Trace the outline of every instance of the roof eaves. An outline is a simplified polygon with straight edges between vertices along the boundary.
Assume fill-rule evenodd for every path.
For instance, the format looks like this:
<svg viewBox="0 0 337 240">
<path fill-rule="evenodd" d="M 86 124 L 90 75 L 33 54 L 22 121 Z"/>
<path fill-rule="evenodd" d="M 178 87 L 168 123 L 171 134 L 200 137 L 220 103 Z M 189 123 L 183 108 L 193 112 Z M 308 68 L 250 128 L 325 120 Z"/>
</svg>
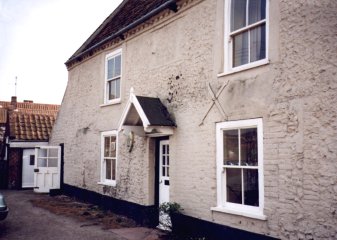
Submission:
<svg viewBox="0 0 337 240">
<path fill-rule="evenodd" d="M 113 33 L 108 37 L 95 44 L 89 48 L 83 51 L 80 51 L 81 48 L 82 50 L 89 44 L 96 34 L 98 34 L 100 31 L 105 25 L 100 28 L 100 27 L 95 31 L 90 40 L 88 39 L 77 52 L 68 59 L 65 64 L 67 66 L 72 62 L 86 54 L 89 53 L 98 47 L 116 38 L 120 38 L 124 40 L 124 38 L 123 34 L 154 16 L 162 11 L 167 8 L 175 12 L 177 12 L 177 8 L 176 1 L 178 0 L 169 0 L 158 7 L 152 10 L 125 27 L 114 33 Z M 114 15 L 118 13 L 120 7 L 113 12 Z M 112 19 L 109 16 L 109 21 L 106 19 L 107 23 L 108 22 Z"/>
<path fill-rule="evenodd" d="M 99 33 L 110 21 L 113 17 L 115 17 L 120 10 L 128 1 L 129 0 L 123 0 L 115 10 L 106 18 L 103 22 L 90 36 L 81 46 L 69 59 L 66 63 L 71 59 L 77 55 L 82 52 L 82 50 L 86 48 L 86 47 Z"/>
</svg>

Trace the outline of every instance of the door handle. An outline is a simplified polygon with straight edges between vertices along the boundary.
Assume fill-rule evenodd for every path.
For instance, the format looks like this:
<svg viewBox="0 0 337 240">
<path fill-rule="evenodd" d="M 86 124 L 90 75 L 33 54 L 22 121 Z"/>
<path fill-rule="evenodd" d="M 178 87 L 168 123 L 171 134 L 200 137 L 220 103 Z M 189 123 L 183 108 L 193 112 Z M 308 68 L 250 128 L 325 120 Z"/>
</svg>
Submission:
<svg viewBox="0 0 337 240">
<path fill-rule="evenodd" d="M 160 180 L 159 184 L 160 184 L 164 181 Z"/>
</svg>

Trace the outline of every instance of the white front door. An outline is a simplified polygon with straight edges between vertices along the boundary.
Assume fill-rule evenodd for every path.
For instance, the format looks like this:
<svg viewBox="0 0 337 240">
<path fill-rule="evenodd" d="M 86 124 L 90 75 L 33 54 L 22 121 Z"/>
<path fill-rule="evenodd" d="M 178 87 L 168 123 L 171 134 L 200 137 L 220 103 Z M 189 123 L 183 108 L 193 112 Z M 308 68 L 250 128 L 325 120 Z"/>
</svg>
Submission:
<svg viewBox="0 0 337 240">
<path fill-rule="evenodd" d="M 60 165 L 61 151 L 61 147 L 57 146 L 43 146 L 35 148 L 35 158 L 34 181 L 34 187 L 35 185 L 34 192 L 44 192 L 48 193 L 50 189 L 60 189 Z"/>
<path fill-rule="evenodd" d="M 34 187 L 34 175 L 35 155 L 35 150 L 33 149 L 25 149 L 23 150 L 22 165 L 22 188 L 30 188 Z"/>
<path fill-rule="evenodd" d="M 159 162 L 159 206 L 164 203 L 166 203 L 170 201 L 169 193 L 170 183 L 170 171 L 169 166 L 170 162 L 169 149 L 169 141 L 167 140 L 162 140 L 161 142 L 160 140 Z M 172 225 L 171 224 L 171 220 L 168 214 L 165 213 L 161 211 L 159 213 L 159 224 L 157 227 L 163 230 L 170 230 Z"/>
<path fill-rule="evenodd" d="M 169 165 L 170 161 L 169 152 L 169 140 L 162 140 L 164 141 L 160 141 L 159 162 L 159 204 L 161 204 L 165 202 L 169 202 L 169 192 L 170 182 L 169 171 L 170 173 Z"/>
</svg>

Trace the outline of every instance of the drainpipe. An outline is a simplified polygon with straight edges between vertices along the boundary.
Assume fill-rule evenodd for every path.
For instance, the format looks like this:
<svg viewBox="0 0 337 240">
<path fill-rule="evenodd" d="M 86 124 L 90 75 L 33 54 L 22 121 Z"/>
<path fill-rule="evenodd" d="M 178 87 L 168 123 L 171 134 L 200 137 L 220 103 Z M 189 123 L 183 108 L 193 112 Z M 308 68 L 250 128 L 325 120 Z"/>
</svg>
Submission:
<svg viewBox="0 0 337 240">
<path fill-rule="evenodd" d="M 72 57 L 65 63 L 66 65 L 72 61 L 73 60 L 78 59 L 89 52 L 98 47 L 113 39 L 117 37 L 119 37 L 123 40 L 124 40 L 124 36 L 123 34 L 140 24 L 146 21 L 152 17 L 156 15 L 167 8 L 175 12 L 177 12 L 177 7 L 176 0 L 170 0 L 159 6 L 137 20 L 128 25 L 117 32 L 102 40 L 76 56 Z"/>
</svg>

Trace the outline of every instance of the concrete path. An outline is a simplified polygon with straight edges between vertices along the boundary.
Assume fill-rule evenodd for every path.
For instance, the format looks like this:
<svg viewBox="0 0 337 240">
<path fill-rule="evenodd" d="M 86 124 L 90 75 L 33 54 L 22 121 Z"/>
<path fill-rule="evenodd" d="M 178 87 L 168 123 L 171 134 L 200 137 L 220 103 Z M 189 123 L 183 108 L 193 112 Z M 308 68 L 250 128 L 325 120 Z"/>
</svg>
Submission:
<svg viewBox="0 0 337 240">
<path fill-rule="evenodd" d="M 60 240 L 58 239 L 66 240 L 79 240 L 90 239 L 113 240 L 160 240 L 161 232 L 155 229 L 143 228 L 130 228 L 103 230 L 101 226 L 97 225 L 87 224 L 78 221 L 72 218 L 54 214 L 44 209 L 33 206 L 29 200 L 34 199 L 43 198 L 47 195 L 36 194 L 31 190 L 18 191 L 12 190 L 0 190 L 4 195 L 10 210 L 9 214 L 6 220 L 0 222 L 0 239 L 9 240 L 31 240 Z"/>
</svg>

